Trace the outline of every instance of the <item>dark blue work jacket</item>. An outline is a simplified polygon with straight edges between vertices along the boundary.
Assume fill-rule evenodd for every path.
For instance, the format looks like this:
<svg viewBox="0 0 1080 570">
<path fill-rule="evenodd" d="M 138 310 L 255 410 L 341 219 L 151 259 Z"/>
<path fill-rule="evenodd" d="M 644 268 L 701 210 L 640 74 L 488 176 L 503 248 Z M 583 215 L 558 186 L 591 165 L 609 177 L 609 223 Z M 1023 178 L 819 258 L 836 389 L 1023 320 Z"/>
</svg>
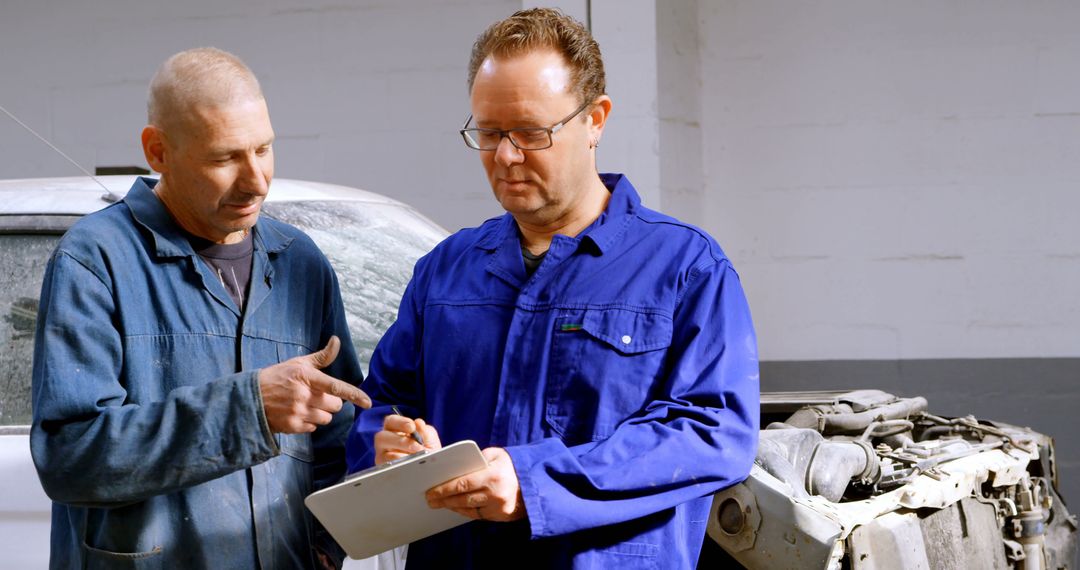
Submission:
<svg viewBox="0 0 1080 570">
<path fill-rule="evenodd" d="M 344 471 L 343 444 L 354 414 L 350 403 L 315 434 L 272 435 L 267 424 L 257 377 L 259 368 L 318 350 L 334 334 L 342 338 L 342 351 L 327 373 L 358 384 L 362 373 L 348 333 L 336 277 L 326 258 L 301 230 L 262 216 L 254 228 L 253 264 L 247 306 L 242 313 L 152 191 L 153 179 L 139 179 L 124 200 L 82 219 L 62 238 L 49 263 L 42 289 L 34 357 L 31 450 L 44 489 L 53 500 L 51 568 L 240 568 L 287 569 L 315 567 L 314 545 L 329 553 L 339 550 L 303 505 L 304 496 L 339 479 Z"/>
<path fill-rule="evenodd" d="M 510 567 L 593 568 L 693 568 L 701 550 L 712 493 L 746 478 L 754 457 L 758 430 L 759 387 L 756 342 L 748 307 L 737 274 L 715 241 L 703 231 L 641 206 L 636 191 L 622 175 L 601 175 L 612 195 L 604 214 L 577 237 L 555 236 L 541 265 L 531 277 L 526 277 L 517 225 L 509 214 L 454 234 L 418 262 L 397 317 L 375 351 L 365 388 L 375 401 L 373 410 L 359 414 L 347 448 L 350 470 L 372 464 L 372 440 L 391 404 L 436 426 L 444 444 L 465 439 L 508 449 L 520 482 L 528 518 L 512 523 L 474 522 L 410 545 L 409 567 L 446 568 Z"/>
</svg>

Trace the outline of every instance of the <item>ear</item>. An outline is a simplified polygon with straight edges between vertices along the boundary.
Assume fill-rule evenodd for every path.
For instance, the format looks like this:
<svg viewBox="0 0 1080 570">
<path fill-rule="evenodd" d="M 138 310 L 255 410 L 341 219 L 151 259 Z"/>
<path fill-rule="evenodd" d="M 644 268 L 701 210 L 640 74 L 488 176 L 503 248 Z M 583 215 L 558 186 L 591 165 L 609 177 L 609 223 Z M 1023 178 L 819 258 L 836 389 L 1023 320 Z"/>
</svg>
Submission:
<svg viewBox="0 0 1080 570">
<path fill-rule="evenodd" d="M 167 147 L 163 131 L 154 125 L 147 125 L 142 131 L 141 136 L 141 140 L 145 158 L 149 166 L 156 172 L 164 174 L 169 171 L 167 163 L 168 153 Z"/>
<path fill-rule="evenodd" d="M 589 132 L 591 140 L 597 142 L 601 139 L 603 131 L 612 108 L 612 102 L 609 96 L 605 95 L 600 95 L 595 101 L 591 111 L 588 116 L 589 122 Z"/>
</svg>

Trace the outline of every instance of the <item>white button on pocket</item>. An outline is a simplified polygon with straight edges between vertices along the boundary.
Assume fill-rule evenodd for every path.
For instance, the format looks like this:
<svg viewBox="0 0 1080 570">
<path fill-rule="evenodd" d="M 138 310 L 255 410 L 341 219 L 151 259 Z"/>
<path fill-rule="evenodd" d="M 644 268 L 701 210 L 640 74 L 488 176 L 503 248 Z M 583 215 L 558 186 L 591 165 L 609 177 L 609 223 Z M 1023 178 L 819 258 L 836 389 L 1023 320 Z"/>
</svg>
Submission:
<svg viewBox="0 0 1080 570">
<path fill-rule="evenodd" d="M 627 345 L 631 343 L 632 339 L 629 335 L 625 335 L 621 337 L 621 342 L 625 345 Z"/>
</svg>

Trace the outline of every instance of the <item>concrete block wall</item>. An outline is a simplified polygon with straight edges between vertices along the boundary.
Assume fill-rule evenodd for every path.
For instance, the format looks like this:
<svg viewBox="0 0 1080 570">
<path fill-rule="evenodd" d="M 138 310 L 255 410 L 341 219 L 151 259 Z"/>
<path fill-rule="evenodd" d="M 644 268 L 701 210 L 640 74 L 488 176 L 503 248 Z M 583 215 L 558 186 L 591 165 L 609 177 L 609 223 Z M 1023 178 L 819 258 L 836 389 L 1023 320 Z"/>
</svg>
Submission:
<svg viewBox="0 0 1080 570">
<path fill-rule="evenodd" d="M 659 72 L 657 117 L 660 135 L 660 167 L 663 202 L 654 206 L 677 218 L 703 227 L 707 225 L 705 173 L 703 162 L 703 149 L 702 116 L 703 102 L 709 105 L 710 99 L 702 89 L 700 46 L 703 40 L 698 23 L 698 0 L 682 0 L 675 2 L 658 2 L 656 8 L 659 40 L 656 48 Z"/>
<path fill-rule="evenodd" d="M 186 48 L 209 44 L 238 54 L 251 66 L 263 83 L 276 133 L 277 176 L 349 184 L 382 193 L 415 205 L 452 230 L 499 213 L 475 153 L 465 148 L 457 132 L 468 113 L 465 66 L 473 40 L 485 25 L 522 7 L 520 1 L 494 0 L 331 1 L 143 2 L 71 3 L 56 1 L 4 0 L 0 16 L 0 103 L 88 168 L 98 165 L 145 165 L 137 138 L 145 120 L 145 93 L 150 78 L 165 57 Z M 75 175 L 79 172 L 5 117 L 0 117 L 0 178 Z"/>
<path fill-rule="evenodd" d="M 736 264 L 750 299 L 759 336 L 764 390 L 879 388 L 903 396 L 925 395 L 936 414 L 968 415 L 1029 426 L 1056 437 L 1061 485 L 1074 510 L 1080 494 L 1080 425 L 1073 410 L 1080 407 L 1080 109 L 1080 4 L 1069 2 L 941 2 L 720 0 L 697 3 L 701 88 L 701 140 L 705 204 L 703 226 L 716 236 Z M 678 42 L 669 31 L 663 41 Z"/>
<path fill-rule="evenodd" d="M 775 360 L 1078 356 L 1080 344 L 1080 228 L 1080 76 L 1073 67 L 1080 54 L 1080 6 L 1066 2 L 914 4 L 839 2 L 720 1 L 624 2 L 566 2 L 573 13 L 591 10 L 591 21 L 607 57 L 616 112 L 600 151 L 600 169 L 627 170 L 642 187 L 648 203 L 699 224 L 716 235 L 740 269 L 754 305 L 764 359 Z M 0 19 L 0 102 L 85 165 L 143 164 L 136 135 L 144 122 L 145 85 L 162 58 L 186 46 L 216 45 L 244 56 L 263 80 L 278 137 L 278 175 L 343 183 L 379 191 L 411 203 L 452 229 L 498 213 L 475 156 L 460 143 L 456 132 L 468 111 L 464 66 L 472 40 L 485 24 L 522 6 L 520 1 L 237 2 L 68 4 L 52 1 L 7 0 Z M 74 175 L 73 168 L 4 117 L 0 122 L 0 177 Z"/>
<path fill-rule="evenodd" d="M 709 218 L 706 224 L 726 245 L 747 284 L 761 336 L 762 357 L 772 360 L 1048 357 L 1080 357 L 1080 177 L 1080 35 L 1080 4 L 1060 2 L 1009 3 L 961 2 L 950 3 L 721 1 L 700 3 L 703 147 Z"/>
<path fill-rule="evenodd" d="M 605 54 L 615 111 L 599 152 L 600 170 L 626 170 L 643 191 L 646 203 L 704 227 L 720 241 L 740 272 L 755 314 L 766 390 L 877 387 L 905 395 L 928 394 L 937 412 L 983 416 L 1029 425 L 1058 436 L 1068 495 L 1080 498 L 1080 442 L 1070 439 L 1079 426 L 1069 410 L 1080 406 L 1080 168 L 1080 4 L 1063 0 L 938 2 L 729 0 L 566 0 L 556 3 L 591 24 Z M 68 3 L 57 0 L 5 0 L 0 7 L 0 102 L 86 166 L 143 164 L 138 144 L 148 79 L 165 56 L 190 46 L 215 45 L 243 56 L 262 79 L 277 133 L 277 175 L 361 186 L 411 203 L 451 230 L 499 213 L 474 153 L 461 144 L 457 131 L 468 112 L 464 67 L 472 41 L 485 25 L 535 1 L 501 0 L 319 0 Z M 0 117 L 0 178 L 75 175 L 69 165 L 4 117 Z"/>
</svg>

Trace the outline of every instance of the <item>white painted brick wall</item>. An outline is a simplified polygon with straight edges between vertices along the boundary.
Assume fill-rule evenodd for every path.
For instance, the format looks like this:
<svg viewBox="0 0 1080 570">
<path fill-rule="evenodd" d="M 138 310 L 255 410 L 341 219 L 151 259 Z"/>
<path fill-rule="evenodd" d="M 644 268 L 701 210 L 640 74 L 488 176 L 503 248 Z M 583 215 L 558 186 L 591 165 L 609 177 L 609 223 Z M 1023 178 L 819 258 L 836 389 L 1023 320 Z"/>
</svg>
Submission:
<svg viewBox="0 0 1080 570">
<path fill-rule="evenodd" d="M 702 124 L 708 227 L 721 241 L 739 269 L 751 301 L 764 359 L 1019 357 L 1080 356 L 1080 108 L 1080 3 L 799 1 L 699 1 L 702 79 Z"/>
<path fill-rule="evenodd" d="M 591 5 L 592 32 L 600 46 L 604 59 L 608 93 L 613 101 L 612 112 L 597 153 L 597 167 L 602 172 L 626 172 L 638 191 L 644 204 L 662 210 L 664 197 L 661 192 L 660 151 L 660 126 L 658 120 L 658 74 L 656 0 L 592 0 Z"/>
<path fill-rule="evenodd" d="M 468 112 L 466 65 L 472 42 L 485 25 L 518 9 L 522 2 L 505 0 L 315 1 L 139 2 L 70 3 L 57 0 L 3 0 L 0 17 L 0 102 L 84 165 L 145 165 L 137 138 L 145 120 L 145 92 L 151 75 L 166 57 L 189 46 L 212 45 L 237 53 L 257 72 L 268 98 L 276 133 L 277 176 L 318 180 L 367 188 L 413 204 L 452 229 L 501 213 L 489 190 L 477 156 L 463 146 L 457 131 Z M 4 117 L 0 117 L 0 178 L 77 175 L 72 167 Z"/>
<path fill-rule="evenodd" d="M 764 359 L 801 359 L 1080 356 L 1080 72 L 1080 4 L 1073 2 L 958 2 L 670 0 L 666 1 L 566 0 L 558 3 L 579 16 L 591 5 L 593 27 L 607 59 L 615 111 L 599 153 L 601 170 L 627 170 L 651 204 L 702 226 L 715 235 L 736 263 L 752 302 Z M 86 166 L 143 164 L 138 144 L 148 78 L 165 57 L 188 46 L 215 45 L 242 55 L 264 82 L 278 138 L 278 175 L 358 185 L 412 203 L 452 230 L 498 213 L 475 154 L 463 147 L 456 132 L 468 111 L 464 69 L 472 41 L 485 25 L 532 1 L 495 0 L 151 2 L 70 3 L 57 0 L 5 0 L 0 7 L 0 101 Z M 74 174 L 72 168 L 5 118 L 0 118 L 0 178 Z"/>
<path fill-rule="evenodd" d="M 657 1 L 658 114 L 660 138 L 660 180 L 663 196 L 662 208 L 664 212 L 690 223 L 703 225 L 706 220 L 701 121 L 702 103 L 700 45 L 697 0 Z"/>
</svg>

